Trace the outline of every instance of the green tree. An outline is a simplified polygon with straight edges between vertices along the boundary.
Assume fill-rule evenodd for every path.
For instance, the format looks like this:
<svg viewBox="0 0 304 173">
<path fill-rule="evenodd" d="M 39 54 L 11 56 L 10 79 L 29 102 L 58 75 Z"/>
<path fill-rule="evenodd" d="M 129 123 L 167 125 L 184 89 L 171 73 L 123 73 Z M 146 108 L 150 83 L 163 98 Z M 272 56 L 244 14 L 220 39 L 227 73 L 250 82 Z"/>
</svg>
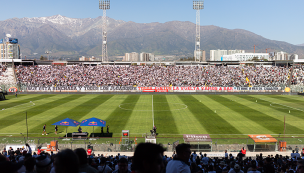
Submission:
<svg viewBox="0 0 304 173">
<path fill-rule="evenodd" d="M 252 61 L 256 61 L 254 62 L 259 61 L 258 57 L 254 57 L 253 56 Z"/>
<path fill-rule="evenodd" d="M 45 57 L 41 55 L 40 60 L 47 60 L 47 57 Z"/>
</svg>

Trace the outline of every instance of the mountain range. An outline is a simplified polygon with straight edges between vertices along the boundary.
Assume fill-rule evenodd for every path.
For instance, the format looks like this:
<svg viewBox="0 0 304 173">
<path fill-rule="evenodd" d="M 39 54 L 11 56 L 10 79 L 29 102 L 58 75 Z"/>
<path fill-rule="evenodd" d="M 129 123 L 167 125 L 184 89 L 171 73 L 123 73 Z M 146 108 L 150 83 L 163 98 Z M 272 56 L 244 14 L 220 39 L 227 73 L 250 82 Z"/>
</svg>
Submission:
<svg viewBox="0 0 304 173">
<path fill-rule="evenodd" d="M 93 56 L 98 57 L 101 55 L 102 35 L 102 17 L 81 19 L 71 18 L 59 15 L 47 17 L 21 18 L 14 18 L 0 21 L 0 38 L 5 36 L 8 32 L 11 36 L 18 39 L 21 47 L 22 57 L 26 56 L 30 58 L 38 58 L 47 51 L 51 52 L 50 56 L 77 59 L 81 56 Z M 127 22 L 121 20 L 117 20 L 107 17 L 108 25 L 107 24 L 108 40 L 108 52 L 109 56 L 121 56 L 128 52 L 144 52 L 153 53 L 156 55 L 175 55 L 179 57 L 186 57 L 193 56 L 195 35 L 195 24 L 187 21 L 174 21 L 163 23 L 136 23 L 131 21 Z M 253 52 L 253 46 L 256 45 L 256 53 L 266 52 L 267 47 L 268 52 L 275 51 L 283 51 L 292 54 L 298 54 L 300 58 L 304 58 L 304 47 L 280 41 L 270 40 L 246 30 L 238 29 L 227 29 L 216 26 L 201 26 L 201 49 L 205 50 L 208 58 L 210 50 L 219 49 L 231 50 L 232 49 L 246 50 L 246 52 Z"/>
</svg>

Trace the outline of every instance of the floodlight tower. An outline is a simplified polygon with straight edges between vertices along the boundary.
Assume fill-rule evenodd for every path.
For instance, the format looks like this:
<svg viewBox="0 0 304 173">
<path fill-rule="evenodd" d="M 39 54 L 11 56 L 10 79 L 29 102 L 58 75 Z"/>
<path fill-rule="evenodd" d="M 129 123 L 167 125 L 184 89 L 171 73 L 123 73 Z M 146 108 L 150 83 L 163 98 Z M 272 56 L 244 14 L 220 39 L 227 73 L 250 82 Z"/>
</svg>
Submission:
<svg viewBox="0 0 304 173">
<path fill-rule="evenodd" d="M 104 62 L 108 62 L 108 58 L 107 45 L 107 23 L 106 14 L 106 10 L 109 10 L 110 8 L 110 0 L 99 0 L 99 9 L 102 9 L 103 10 L 102 23 L 103 21 L 102 28 L 102 38 L 103 36 L 102 45 L 102 61 Z"/>
<path fill-rule="evenodd" d="M 195 0 L 197 1 L 193 1 L 193 9 L 196 10 L 196 30 L 195 45 L 195 49 L 194 53 L 195 61 L 200 61 L 200 59 L 202 55 L 202 53 L 200 47 L 200 10 L 203 9 L 204 9 L 204 1 L 202 0 Z"/>
</svg>

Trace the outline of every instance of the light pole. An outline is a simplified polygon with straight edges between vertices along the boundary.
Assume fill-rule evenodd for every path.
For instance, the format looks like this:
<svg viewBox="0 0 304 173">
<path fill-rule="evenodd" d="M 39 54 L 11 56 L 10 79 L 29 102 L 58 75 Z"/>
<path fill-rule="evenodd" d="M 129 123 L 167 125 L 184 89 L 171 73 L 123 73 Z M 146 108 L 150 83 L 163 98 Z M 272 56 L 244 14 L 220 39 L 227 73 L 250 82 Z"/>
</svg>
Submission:
<svg viewBox="0 0 304 173">
<path fill-rule="evenodd" d="M 195 45 L 195 49 L 194 54 L 195 60 L 196 62 L 198 58 L 199 62 L 202 55 L 202 53 L 200 47 L 200 10 L 203 9 L 204 9 L 204 1 L 200 0 L 195 0 L 197 1 L 193 1 L 193 9 L 196 10 L 196 30 Z"/>
<path fill-rule="evenodd" d="M 106 14 L 106 10 L 109 10 L 110 8 L 110 0 L 99 0 L 99 9 L 102 9 L 103 10 L 102 23 L 103 21 L 102 28 L 102 40 L 103 38 L 102 43 L 102 61 L 104 62 L 108 62 L 108 58 L 107 45 L 107 23 Z"/>
<path fill-rule="evenodd" d="M 47 54 L 47 60 L 49 60 L 49 54 L 53 52 L 47 50 L 45 53 Z"/>
</svg>

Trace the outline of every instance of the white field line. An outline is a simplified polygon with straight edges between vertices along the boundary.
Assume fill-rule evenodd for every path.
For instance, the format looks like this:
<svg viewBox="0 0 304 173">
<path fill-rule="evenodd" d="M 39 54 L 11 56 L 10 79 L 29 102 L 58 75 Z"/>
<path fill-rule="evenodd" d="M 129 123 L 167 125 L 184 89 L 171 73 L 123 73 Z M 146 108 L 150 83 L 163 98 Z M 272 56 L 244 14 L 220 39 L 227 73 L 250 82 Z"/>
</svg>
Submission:
<svg viewBox="0 0 304 173">
<path fill-rule="evenodd" d="M 9 109 L 13 109 L 20 106 L 30 103 L 32 103 L 32 105 L 24 107 L 20 107 L 22 108 L 25 108 L 35 106 L 35 103 L 31 101 L 30 102 L 22 104 L 7 108 L 4 108 L 1 110 L 0 111 L 3 111 Z M 35 102 L 40 101 L 45 99 L 47 98 L 44 98 L 40 99 L 35 101 Z"/>
<path fill-rule="evenodd" d="M 153 94 L 152 96 L 152 114 L 153 126 L 151 127 L 154 127 L 154 112 L 153 99 Z"/>
<path fill-rule="evenodd" d="M 188 106 L 184 104 L 179 103 L 163 102 L 155 102 L 156 103 L 167 103 L 173 105 L 179 105 L 184 106 L 178 109 L 162 110 L 156 110 L 157 112 L 168 111 L 176 111 L 186 109 L 188 108 Z M 125 104 L 120 104 L 118 107 L 121 109 L 129 111 L 139 111 L 143 112 L 146 111 L 152 111 L 152 109 L 150 110 L 150 108 L 149 108 L 146 110 L 141 110 L 127 109 L 123 107 L 123 105 L 132 104 L 137 104 L 135 103 L 123 103 Z M 153 111 L 155 111 L 154 108 Z M 154 101 L 153 103 L 154 105 Z"/>
<path fill-rule="evenodd" d="M 26 135 L 26 133 L 0 133 L 1 134 L 21 134 Z M 40 133 L 27 133 L 30 134 L 42 134 Z"/>
<path fill-rule="evenodd" d="M 1 110 L 0 111 L 2 111 L 10 109 L 14 109 L 14 108 L 22 106 L 26 104 L 32 103 L 33 104 L 25 107 L 21 107 L 24 108 L 35 106 L 35 103 L 31 101 L 30 102 L 18 105 L 12 107 L 6 108 L 4 108 Z"/>
<path fill-rule="evenodd" d="M 290 108 L 296 110 L 304 112 L 304 110 L 299 109 L 285 105 L 273 102 L 260 98 L 258 99 L 260 99 L 271 103 L 279 105 Z"/>
<path fill-rule="evenodd" d="M 250 134 L 208 134 L 211 135 L 225 135 L 229 136 L 229 135 L 233 136 L 244 135 L 246 136 L 251 135 L 258 135 L 256 134 L 252 134 L 254 133 Z M 182 134 L 157 134 L 161 136 L 162 135 L 167 135 L 165 136 L 170 135 L 184 135 Z M 304 135 L 302 134 L 284 134 L 287 135 Z M 132 134 L 137 134 L 135 135 L 141 134 L 145 134 L 143 133 L 129 133 Z M 282 134 L 269 134 L 272 135 L 284 135 Z M 112 133 L 115 134 L 122 134 L 120 133 Z M 7 132 L 6 134 L 8 134 Z M 258 134 L 260 134 L 259 132 Z"/>
<path fill-rule="evenodd" d="M 211 135 L 231 135 L 235 136 L 240 135 L 256 135 L 254 134 L 208 134 Z M 158 134 L 161 135 L 184 135 L 182 134 Z M 11 134 L 22 134 L 20 133 L 0 133 L 1 134 L 8 134 L 6 135 Z M 303 135 L 302 133 L 300 134 L 284 134 L 287 135 Z M 132 134 L 137 134 L 135 135 L 140 134 L 145 134 L 143 133 L 129 133 Z M 30 134 L 42 134 L 40 133 L 27 133 Z M 284 135 L 282 134 L 269 134 L 272 135 Z M 299 136 L 291 136 L 295 138 Z M 122 134 L 120 133 L 112 133 L 115 134 Z M 26 133 L 21 133 L 24 135 L 26 135 Z M 62 132 L 62 134 L 65 134 L 65 132 Z"/>
</svg>

